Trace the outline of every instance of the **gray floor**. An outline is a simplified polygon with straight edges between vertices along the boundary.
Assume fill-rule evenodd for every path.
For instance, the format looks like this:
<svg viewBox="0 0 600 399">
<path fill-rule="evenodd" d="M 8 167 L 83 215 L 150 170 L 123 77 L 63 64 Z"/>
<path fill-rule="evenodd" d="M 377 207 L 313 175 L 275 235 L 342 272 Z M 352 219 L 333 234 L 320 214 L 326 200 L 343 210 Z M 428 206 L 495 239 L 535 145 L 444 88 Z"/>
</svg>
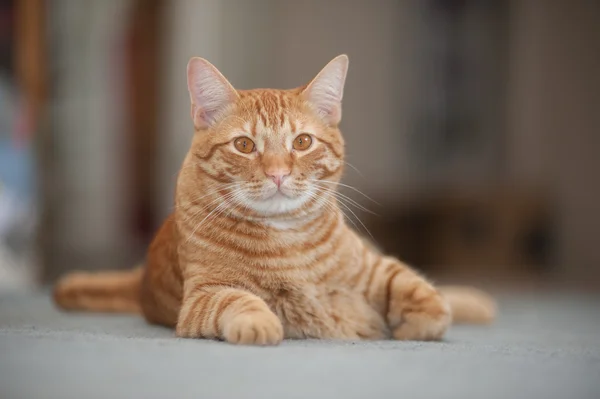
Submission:
<svg viewBox="0 0 600 399">
<path fill-rule="evenodd" d="M 219 342 L 175 339 L 169 330 L 148 326 L 137 317 L 63 314 L 53 308 L 47 296 L 41 293 L 26 295 L 0 295 L 0 399 L 28 398 L 236 398 L 475 398 L 600 398 L 600 314 L 598 297 L 563 294 L 543 295 L 511 295 L 501 300 L 501 316 L 497 324 L 487 328 L 454 326 L 443 343 L 289 341 L 276 348 L 235 347 Z"/>
</svg>

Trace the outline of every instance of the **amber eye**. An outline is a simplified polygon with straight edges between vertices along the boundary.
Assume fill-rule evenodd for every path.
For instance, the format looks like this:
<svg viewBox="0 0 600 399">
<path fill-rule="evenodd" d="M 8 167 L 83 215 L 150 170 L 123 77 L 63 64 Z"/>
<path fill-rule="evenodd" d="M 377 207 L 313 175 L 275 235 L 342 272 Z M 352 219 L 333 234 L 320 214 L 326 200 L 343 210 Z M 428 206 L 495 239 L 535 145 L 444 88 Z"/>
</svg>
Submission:
<svg viewBox="0 0 600 399">
<path fill-rule="evenodd" d="M 293 144 L 293 148 L 296 150 L 301 151 L 306 150 L 310 147 L 312 143 L 312 139 L 310 135 L 306 134 L 301 134 L 295 138 Z"/>
<path fill-rule="evenodd" d="M 235 148 L 239 151 L 246 154 L 250 153 L 254 151 L 255 145 L 253 141 L 246 137 L 240 137 L 236 139 L 235 138 L 234 144 Z"/>
</svg>

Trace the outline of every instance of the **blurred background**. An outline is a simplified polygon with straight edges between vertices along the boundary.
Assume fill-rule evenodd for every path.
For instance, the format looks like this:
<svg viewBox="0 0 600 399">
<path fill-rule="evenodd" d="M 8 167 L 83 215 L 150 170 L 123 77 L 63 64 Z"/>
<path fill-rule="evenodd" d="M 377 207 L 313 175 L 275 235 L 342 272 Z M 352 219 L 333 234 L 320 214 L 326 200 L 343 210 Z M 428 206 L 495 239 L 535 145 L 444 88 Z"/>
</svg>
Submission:
<svg viewBox="0 0 600 399">
<path fill-rule="evenodd" d="M 347 141 L 348 166 L 344 181 L 371 197 L 377 204 L 348 188 L 343 192 L 378 215 L 353 210 L 367 228 L 354 221 L 367 237 L 370 232 L 383 248 L 439 278 L 533 284 L 550 281 L 597 287 L 600 273 L 600 2 L 592 0 L 289 0 L 0 0 L 0 288 L 18 288 L 47 283 L 71 269 L 127 268 L 140 261 L 155 229 L 171 210 L 176 174 L 192 137 L 185 69 L 190 56 L 203 56 L 216 65 L 237 88 L 273 87 L 290 88 L 305 84 L 334 56 L 347 52 L 351 61 L 345 94 L 343 132 Z"/>
</svg>

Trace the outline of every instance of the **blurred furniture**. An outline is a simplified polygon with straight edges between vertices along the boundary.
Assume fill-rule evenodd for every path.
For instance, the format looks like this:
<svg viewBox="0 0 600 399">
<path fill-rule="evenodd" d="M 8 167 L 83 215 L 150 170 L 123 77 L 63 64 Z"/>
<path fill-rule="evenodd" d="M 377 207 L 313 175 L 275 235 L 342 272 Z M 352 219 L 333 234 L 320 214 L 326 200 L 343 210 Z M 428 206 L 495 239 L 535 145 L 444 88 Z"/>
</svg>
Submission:
<svg viewBox="0 0 600 399">
<path fill-rule="evenodd" d="M 386 208 L 385 217 L 369 219 L 369 228 L 383 248 L 426 271 L 438 274 L 474 274 L 480 276 L 496 276 L 500 275 L 548 272 L 555 266 L 556 222 L 551 204 L 544 195 L 496 189 L 487 191 L 442 193 Z"/>
</svg>

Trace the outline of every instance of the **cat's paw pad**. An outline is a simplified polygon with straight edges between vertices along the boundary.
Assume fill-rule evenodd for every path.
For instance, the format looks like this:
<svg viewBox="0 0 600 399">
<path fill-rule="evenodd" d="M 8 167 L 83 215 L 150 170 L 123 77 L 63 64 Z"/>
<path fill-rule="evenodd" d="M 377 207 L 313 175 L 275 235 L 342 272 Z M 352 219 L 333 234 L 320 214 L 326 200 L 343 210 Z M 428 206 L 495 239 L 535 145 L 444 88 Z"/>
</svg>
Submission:
<svg viewBox="0 0 600 399">
<path fill-rule="evenodd" d="M 248 345 L 278 345 L 283 339 L 283 327 L 281 321 L 273 314 L 269 312 L 255 312 L 247 314 L 241 314 L 234 317 L 225 326 L 223 335 L 226 341 L 233 344 Z"/>
<path fill-rule="evenodd" d="M 393 330 L 393 338 L 399 340 L 440 340 L 450 325 L 451 323 L 451 311 L 447 302 L 441 296 L 437 295 L 422 303 L 418 308 L 403 312 L 402 320 Z"/>
</svg>

